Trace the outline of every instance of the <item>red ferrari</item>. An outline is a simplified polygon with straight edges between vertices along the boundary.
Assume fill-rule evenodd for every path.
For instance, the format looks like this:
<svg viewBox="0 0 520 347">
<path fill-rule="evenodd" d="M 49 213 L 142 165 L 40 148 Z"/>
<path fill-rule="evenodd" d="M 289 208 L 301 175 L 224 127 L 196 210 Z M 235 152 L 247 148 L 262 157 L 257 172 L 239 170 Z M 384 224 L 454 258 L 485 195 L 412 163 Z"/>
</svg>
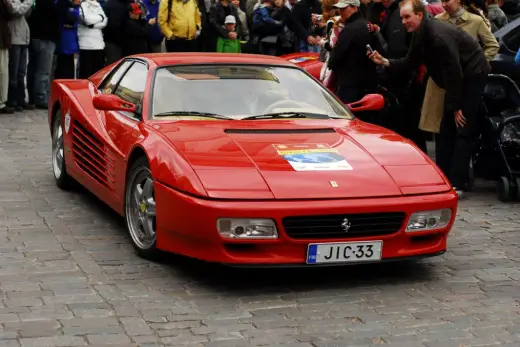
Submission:
<svg viewBox="0 0 520 347">
<path fill-rule="evenodd" d="M 376 110 L 383 106 L 381 95 L 368 95 L 353 108 L 346 106 L 301 68 L 281 58 L 251 55 L 186 53 L 140 55 L 128 57 L 100 71 L 87 80 L 55 80 L 52 85 L 48 116 L 52 139 L 52 166 L 58 188 L 67 189 L 74 183 L 81 184 L 124 217 L 134 247 L 141 256 L 152 257 L 162 250 L 206 261 L 238 266 L 303 265 L 313 266 L 381 261 L 440 255 L 446 251 L 447 239 L 456 215 L 458 198 L 448 181 L 430 159 L 409 141 L 392 132 L 356 119 L 352 110 Z"/>
</svg>

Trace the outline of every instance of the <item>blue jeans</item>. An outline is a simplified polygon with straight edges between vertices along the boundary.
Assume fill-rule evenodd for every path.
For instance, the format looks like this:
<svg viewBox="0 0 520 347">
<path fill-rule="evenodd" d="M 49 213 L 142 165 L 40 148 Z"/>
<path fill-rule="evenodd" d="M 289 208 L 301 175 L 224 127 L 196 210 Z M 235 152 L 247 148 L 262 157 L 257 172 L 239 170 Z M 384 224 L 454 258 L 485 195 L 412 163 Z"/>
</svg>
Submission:
<svg viewBox="0 0 520 347">
<path fill-rule="evenodd" d="M 319 53 L 320 51 L 320 46 L 318 45 L 309 45 L 307 41 L 305 40 L 301 40 L 300 43 L 299 51 L 302 52 L 312 52 Z"/>
<path fill-rule="evenodd" d="M 27 76 L 27 84 L 30 104 L 45 105 L 48 103 L 48 96 L 50 88 L 50 79 L 52 68 L 53 58 L 55 50 L 55 42 L 48 40 L 32 39 L 29 49 L 29 60 Z"/>
<path fill-rule="evenodd" d="M 9 52 L 9 77 L 8 98 L 7 105 L 13 107 L 26 105 L 25 96 L 25 79 L 27 71 L 28 46 L 24 45 L 13 45 Z"/>
</svg>

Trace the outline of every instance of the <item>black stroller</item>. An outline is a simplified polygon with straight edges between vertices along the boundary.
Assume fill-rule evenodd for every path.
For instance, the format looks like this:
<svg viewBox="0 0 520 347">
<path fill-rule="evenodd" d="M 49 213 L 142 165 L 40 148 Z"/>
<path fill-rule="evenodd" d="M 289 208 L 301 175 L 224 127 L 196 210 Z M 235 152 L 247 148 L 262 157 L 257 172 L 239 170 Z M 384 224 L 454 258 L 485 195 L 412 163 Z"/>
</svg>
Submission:
<svg viewBox="0 0 520 347">
<path fill-rule="evenodd" d="M 504 75 L 490 74 L 482 100 L 482 110 L 483 114 L 481 128 L 481 133 L 475 154 L 470 164 L 469 176 L 470 180 L 468 189 L 472 187 L 475 177 L 479 177 L 488 180 L 497 181 L 497 193 L 500 200 L 504 202 L 512 200 L 520 200 L 520 90 L 512 79 Z"/>
</svg>

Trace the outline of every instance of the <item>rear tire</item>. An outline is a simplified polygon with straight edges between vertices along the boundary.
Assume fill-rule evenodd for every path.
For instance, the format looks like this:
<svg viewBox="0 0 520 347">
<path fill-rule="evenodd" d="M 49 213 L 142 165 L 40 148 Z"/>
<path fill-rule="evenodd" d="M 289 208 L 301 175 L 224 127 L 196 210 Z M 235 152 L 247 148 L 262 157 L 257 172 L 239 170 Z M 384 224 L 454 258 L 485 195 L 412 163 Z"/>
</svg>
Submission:
<svg viewBox="0 0 520 347">
<path fill-rule="evenodd" d="M 127 176 L 125 191 L 125 204 L 124 208 L 126 225 L 131 238 L 133 246 L 137 254 L 142 257 L 148 259 L 156 259 L 159 255 L 159 251 L 156 247 L 156 207 L 154 194 L 153 179 L 148 163 L 145 157 L 140 157 L 132 165 Z"/>
<path fill-rule="evenodd" d="M 63 190 L 70 190 L 73 186 L 73 181 L 71 177 L 67 174 L 65 158 L 65 153 L 63 141 L 63 134 L 64 136 L 62 121 L 62 115 L 61 110 L 58 110 L 55 115 L 52 126 L 52 167 L 56 185 Z"/>
<path fill-rule="evenodd" d="M 503 202 L 507 202 L 511 200 L 511 186 L 509 181 L 505 176 L 501 176 L 498 180 L 497 185 L 497 191 L 499 200 Z"/>
<path fill-rule="evenodd" d="M 514 179 L 516 184 L 515 195 L 515 199 L 519 201 L 520 201 L 520 177 L 515 177 L 515 179 Z"/>
</svg>

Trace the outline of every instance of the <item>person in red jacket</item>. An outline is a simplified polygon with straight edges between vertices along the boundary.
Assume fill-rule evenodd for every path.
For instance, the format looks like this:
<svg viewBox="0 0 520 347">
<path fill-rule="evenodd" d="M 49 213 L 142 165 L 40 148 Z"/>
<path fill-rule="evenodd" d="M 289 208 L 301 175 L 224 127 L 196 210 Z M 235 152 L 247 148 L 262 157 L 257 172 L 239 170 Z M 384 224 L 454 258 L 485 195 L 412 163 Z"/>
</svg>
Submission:
<svg viewBox="0 0 520 347">
<path fill-rule="evenodd" d="M 434 17 L 439 14 L 444 12 L 444 8 L 442 6 L 442 2 L 439 0 L 427 0 L 426 9 L 430 15 L 431 15 Z"/>
</svg>

